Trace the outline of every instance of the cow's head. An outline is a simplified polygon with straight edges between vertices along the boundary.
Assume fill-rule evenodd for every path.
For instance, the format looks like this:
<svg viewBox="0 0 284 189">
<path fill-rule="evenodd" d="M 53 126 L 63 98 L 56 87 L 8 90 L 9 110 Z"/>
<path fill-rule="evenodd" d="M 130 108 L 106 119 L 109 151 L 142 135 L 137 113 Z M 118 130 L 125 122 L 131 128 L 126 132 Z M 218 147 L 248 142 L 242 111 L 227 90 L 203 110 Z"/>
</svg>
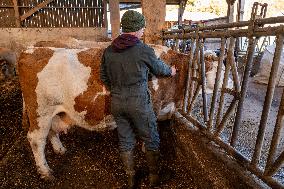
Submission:
<svg viewBox="0 0 284 189">
<path fill-rule="evenodd" d="M 212 70 L 215 62 L 219 60 L 219 59 L 216 54 L 215 52 L 211 51 L 206 51 L 205 50 L 204 55 L 205 71 L 206 73 Z M 218 62 L 217 63 L 218 65 Z"/>
<path fill-rule="evenodd" d="M 16 57 L 16 56 L 15 52 L 14 52 L 9 49 L 4 48 L 0 48 L 0 80 L 9 79 L 15 76 Z"/>
<path fill-rule="evenodd" d="M 15 67 L 5 60 L 1 60 L 0 58 L 0 80 L 10 79 L 14 77 L 15 75 Z"/>
</svg>

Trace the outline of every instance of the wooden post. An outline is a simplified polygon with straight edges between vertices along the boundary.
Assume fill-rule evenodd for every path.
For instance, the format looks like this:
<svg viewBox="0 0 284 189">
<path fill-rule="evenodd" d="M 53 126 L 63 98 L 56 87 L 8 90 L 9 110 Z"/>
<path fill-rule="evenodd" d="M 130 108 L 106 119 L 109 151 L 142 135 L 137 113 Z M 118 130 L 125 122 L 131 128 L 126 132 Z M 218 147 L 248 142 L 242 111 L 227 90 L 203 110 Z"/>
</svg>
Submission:
<svg viewBox="0 0 284 189">
<path fill-rule="evenodd" d="M 234 22 L 235 19 L 234 14 L 235 10 L 234 12 L 234 6 L 235 0 L 227 0 L 228 8 L 227 15 L 228 19 L 228 23 Z"/>
<path fill-rule="evenodd" d="M 110 16 L 110 20 L 112 35 L 112 39 L 114 39 L 118 36 L 120 35 L 120 13 L 119 0 L 112 0 L 110 1 L 109 2 Z"/>
<path fill-rule="evenodd" d="M 237 22 L 243 21 L 244 14 L 244 10 L 245 0 L 238 0 L 237 13 Z M 236 47 L 237 51 L 240 51 L 242 46 L 242 37 L 238 37 L 236 41 Z"/>
<path fill-rule="evenodd" d="M 15 15 L 15 21 L 16 27 L 21 27 L 21 25 L 19 13 L 18 3 L 17 0 L 13 0 Z"/>
<path fill-rule="evenodd" d="M 235 10 L 234 12 L 234 6 L 235 0 L 226 0 L 227 2 L 228 7 L 227 14 L 227 18 L 228 18 L 227 22 L 230 23 L 234 22 L 234 17 L 235 19 L 234 14 Z M 228 50 L 230 42 L 230 41 L 231 40 L 227 39 L 226 47 Z"/>
<path fill-rule="evenodd" d="M 178 14 L 178 25 L 182 25 L 182 19 L 184 12 L 186 6 L 187 0 L 181 0 L 179 5 Z"/>
<path fill-rule="evenodd" d="M 243 21 L 244 14 L 244 10 L 245 0 L 238 0 L 238 21 Z"/>
<path fill-rule="evenodd" d="M 163 28 L 165 20 L 166 12 L 166 0 L 143 0 L 141 1 L 142 5 L 142 12 L 146 19 L 146 27 L 144 35 L 144 41 L 145 43 L 162 44 L 162 40 L 160 39 L 161 31 Z"/>
</svg>

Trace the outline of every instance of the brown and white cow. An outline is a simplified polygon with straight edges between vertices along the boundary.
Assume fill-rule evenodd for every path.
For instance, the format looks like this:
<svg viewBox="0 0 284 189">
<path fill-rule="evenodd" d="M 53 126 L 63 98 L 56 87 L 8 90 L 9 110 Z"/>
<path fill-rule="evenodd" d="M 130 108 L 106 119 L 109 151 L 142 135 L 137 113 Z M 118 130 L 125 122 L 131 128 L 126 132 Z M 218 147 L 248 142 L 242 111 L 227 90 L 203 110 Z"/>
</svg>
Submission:
<svg viewBox="0 0 284 189">
<path fill-rule="evenodd" d="M 18 66 L 20 82 L 23 95 L 26 117 L 28 117 L 29 124 L 28 139 L 30 143 L 38 170 L 42 178 L 48 179 L 52 178 L 51 171 L 47 163 L 44 152 L 47 139 L 49 139 L 55 152 L 59 154 L 64 154 L 66 150 L 63 146 L 59 138 L 59 132 L 66 132 L 70 126 L 75 125 L 82 127 L 89 130 L 96 131 L 112 128 L 115 124 L 110 113 L 110 98 L 109 93 L 105 88 L 99 78 L 99 72 L 100 62 L 104 49 L 110 43 L 101 43 L 97 46 L 92 48 L 70 48 L 65 46 L 47 47 L 32 47 L 28 49 L 20 55 Z M 164 47 L 154 45 L 153 47 L 157 55 L 169 65 L 175 65 L 178 70 L 176 76 L 169 78 L 157 78 L 153 77 L 149 82 L 154 108 L 159 118 L 169 118 L 175 107 L 181 104 L 186 77 L 188 57 L 187 55 L 177 53 Z"/>
</svg>

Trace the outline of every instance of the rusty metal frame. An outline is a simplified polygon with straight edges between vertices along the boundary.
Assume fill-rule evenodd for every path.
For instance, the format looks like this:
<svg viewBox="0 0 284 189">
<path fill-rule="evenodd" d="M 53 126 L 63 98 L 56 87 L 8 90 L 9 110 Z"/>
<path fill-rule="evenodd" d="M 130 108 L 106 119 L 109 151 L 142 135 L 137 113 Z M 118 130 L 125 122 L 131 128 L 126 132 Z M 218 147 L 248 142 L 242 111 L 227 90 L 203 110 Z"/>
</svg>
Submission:
<svg viewBox="0 0 284 189">
<path fill-rule="evenodd" d="M 264 27 L 267 24 L 275 24 L 284 23 L 284 16 L 268 18 L 264 18 L 266 14 L 267 4 L 254 3 L 252 10 L 250 21 L 245 21 L 184 30 L 168 31 L 163 31 L 162 39 L 166 40 L 170 39 L 191 40 L 190 46 L 187 76 L 187 80 L 185 88 L 184 100 L 180 114 L 200 130 L 209 140 L 213 141 L 222 148 L 230 155 L 234 157 L 238 162 L 241 165 L 261 179 L 266 183 L 273 188 L 283 188 L 284 186 L 272 177 L 280 168 L 284 162 L 284 150 L 280 155 L 276 157 L 276 152 L 280 137 L 280 132 L 283 126 L 284 106 L 284 93 L 283 91 L 281 100 L 267 160 L 264 171 L 259 166 L 260 153 L 262 149 L 267 121 L 270 110 L 276 84 L 276 78 L 283 46 L 284 36 L 284 25 Z M 242 122 L 243 105 L 246 95 L 249 81 L 249 77 L 255 49 L 258 39 L 263 36 L 276 36 L 276 46 L 268 84 L 257 137 L 252 159 L 250 160 L 235 149 L 238 139 L 239 132 Z M 208 38 L 221 38 L 221 51 L 218 64 L 213 93 L 210 106 L 207 105 L 207 96 L 205 90 L 206 83 L 203 46 L 204 42 Z M 239 78 L 236 64 L 233 55 L 235 43 L 237 37 L 247 37 L 249 40 L 245 61 L 245 69 L 242 77 Z M 236 114 L 232 134 L 228 143 L 221 139 L 220 135 L 224 129 L 229 118 L 235 111 Z M 202 88 L 203 120 L 195 118 L 191 113 L 198 95 Z M 223 59 L 227 54 L 227 62 L 224 75 L 222 89 L 218 92 L 218 87 L 220 82 Z M 231 95 L 233 98 L 227 110 L 223 114 L 224 99 L 225 94 Z M 234 82 L 234 90 L 226 88 L 230 72 Z M 216 111 L 217 100 L 219 97 L 219 103 L 218 108 Z M 229 48 L 225 51 L 226 46 Z"/>
</svg>

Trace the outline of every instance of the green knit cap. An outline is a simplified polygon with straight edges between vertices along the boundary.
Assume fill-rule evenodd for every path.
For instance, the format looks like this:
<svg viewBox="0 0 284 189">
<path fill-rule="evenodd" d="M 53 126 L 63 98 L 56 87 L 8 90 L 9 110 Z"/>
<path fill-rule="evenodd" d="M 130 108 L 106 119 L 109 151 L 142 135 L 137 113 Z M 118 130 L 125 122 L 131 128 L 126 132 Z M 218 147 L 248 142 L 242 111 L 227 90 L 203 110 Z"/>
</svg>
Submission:
<svg viewBox="0 0 284 189">
<path fill-rule="evenodd" d="M 145 27 L 145 17 L 140 13 L 136 11 L 131 10 L 127 10 L 123 15 L 121 19 L 121 22 L 122 32 L 128 33 L 131 32 L 135 32 Z"/>
</svg>

